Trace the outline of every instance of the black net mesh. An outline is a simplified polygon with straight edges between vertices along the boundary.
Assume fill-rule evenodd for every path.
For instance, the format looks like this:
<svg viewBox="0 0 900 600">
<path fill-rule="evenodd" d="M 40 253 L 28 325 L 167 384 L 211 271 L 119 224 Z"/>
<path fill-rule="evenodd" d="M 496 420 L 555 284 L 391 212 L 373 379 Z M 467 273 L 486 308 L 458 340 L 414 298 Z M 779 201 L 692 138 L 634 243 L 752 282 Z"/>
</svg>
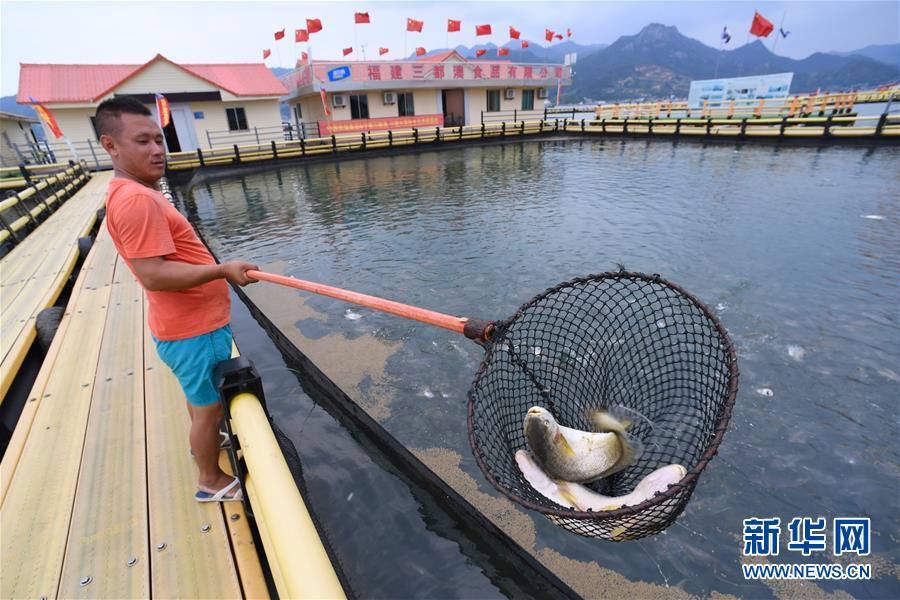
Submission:
<svg viewBox="0 0 900 600">
<path fill-rule="evenodd" d="M 635 539 L 657 533 L 668 527 L 683 510 L 704 467 L 716 451 L 727 425 L 737 390 L 737 365 L 733 346 L 723 327 L 705 306 L 681 288 L 656 276 L 620 271 L 571 280 L 536 296 L 508 320 L 498 324 L 469 393 L 468 417 L 469 439 L 479 465 L 491 483 L 513 501 L 544 514 L 554 523 L 582 535 L 617 541 Z M 682 464 L 688 473 L 678 484 L 638 505 L 609 511 L 585 512 L 565 508 L 545 498 L 527 483 L 514 460 L 515 451 L 527 448 L 523 427 L 524 416 L 531 406 L 540 406 L 550 411 L 561 425 L 591 431 L 586 414 L 592 408 L 619 406 L 646 417 L 635 421 L 628 433 L 642 442 L 643 452 L 635 465 L 587 487 L 616 497 L 631 492 L 642 478 L 656 469 L 671 464 Z"/>
</svg>

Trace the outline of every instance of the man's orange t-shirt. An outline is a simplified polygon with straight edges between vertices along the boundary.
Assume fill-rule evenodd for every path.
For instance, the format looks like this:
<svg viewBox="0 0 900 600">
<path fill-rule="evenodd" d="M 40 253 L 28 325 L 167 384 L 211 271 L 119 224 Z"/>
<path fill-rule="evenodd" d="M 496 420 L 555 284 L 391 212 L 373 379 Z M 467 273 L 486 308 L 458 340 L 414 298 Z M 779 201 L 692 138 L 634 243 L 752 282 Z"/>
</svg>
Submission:
<svg viewBox="0 0 900 600">
<path fill-rule="evenodd" d="M 160 192 L 128 179 L 114 178 L 109 182 L 106 219 L 108 230 L 119 253 L 134 274 L 131 259 L 161 256 L 165 259 L 196 265 L 215 264 L 215 260 L 205 246 L 198 238 L 189 222 Z M 230 299 L 227 284 L 223 278 L 181 291 L 146 291 L 149 303 L 148 322 L 151 331 L 158 340 L 177 340 L 208 333 L 228 324 L 230 320 Z"/>
</svg>

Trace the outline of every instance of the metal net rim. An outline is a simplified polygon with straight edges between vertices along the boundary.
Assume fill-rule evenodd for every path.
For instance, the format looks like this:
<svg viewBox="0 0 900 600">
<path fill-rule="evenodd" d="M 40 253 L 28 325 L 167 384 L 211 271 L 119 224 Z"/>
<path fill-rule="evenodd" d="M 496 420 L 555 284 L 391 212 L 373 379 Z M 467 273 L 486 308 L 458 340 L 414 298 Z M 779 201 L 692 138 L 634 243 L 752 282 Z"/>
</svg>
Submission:
<svg viewBox="0 0 900 600">
<path fill-rule="evenodd" d="M 715 314 L 700 300 L 680 286 L 656 274 L 626 271 L 622 270 L 610 271 L 578 277 L 562 282 L 539 293 L 523 304 L 511 317 L 494 323 L 496 332 L 502 332 L 523 315 L 524 311 L 548 296 L 565 288 L 585 283 L 606 279 L 628 279 L 660 284 L 672 289 L 695 305 L 713 325 L 723 342 L 728 365 L 728 385 L 724 402 L 720 407 L 712 439 L 693 467 L 676 483 L 649 499 L 636 505 L 605 511 L 581 511 L 562 507 L 556 508 L 537 503 L 517 495 L 497 481 L 476 441 L 474 427 L 475 391 L 486 369 L 493 352 L 494 344 L 486 344 L 486 351 L 467 394 L 467 424 L 469 443 L 479 468 L 490 483 L 502 494 L 515 503 L 545 515 L 570 519 L 582 519 L 596 521 L 606 521 L 639 514 L 649 508 L 660 505 L 686 490 L 687 494 L 679 504 L 679 513 L 687 502 L 702 472 L 717 452 L 729 424 L 738 389 L 739 374 L 736 351 L 729 335 Z"/>
</svg>

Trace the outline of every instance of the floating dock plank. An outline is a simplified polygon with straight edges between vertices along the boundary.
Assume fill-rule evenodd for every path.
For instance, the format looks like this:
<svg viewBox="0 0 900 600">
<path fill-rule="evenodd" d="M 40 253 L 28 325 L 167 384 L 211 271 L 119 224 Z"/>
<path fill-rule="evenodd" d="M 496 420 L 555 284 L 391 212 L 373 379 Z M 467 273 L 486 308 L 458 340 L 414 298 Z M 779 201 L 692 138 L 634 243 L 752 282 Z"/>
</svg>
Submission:
<svg viewBox="0 0 900 600">
<path fill-rule="evenodd" d="M 35 320 L 40 311 L 52 305 L 59 296 L 78 258 L 77 240 L 93 229 L 97 211 L 105 203 L 106 187 L 112 173 L 102 173 L 94 176 L 89 182 L 7 255 L 0 259 L 0 329 L 4 333 L 0 338 L 0 403 L 4 397 L 36 335 Z"/>
<path fill-rule="evenodd" d="M 198 473 L 188 451 L 188 416 L 181 388 L 167 367 L 161 363 L 147 328 L 145 295 L 124 263 L 119 259 L 105 226 L 101 226 L 97 239 L 80 272 L 64 316 L 0 466 L 0 530 L 0 598 L 155 597 L 266 598 L 268 591 L 247 519 L 240 504 L 197 503 L 193 498 Z"/>
</svg>

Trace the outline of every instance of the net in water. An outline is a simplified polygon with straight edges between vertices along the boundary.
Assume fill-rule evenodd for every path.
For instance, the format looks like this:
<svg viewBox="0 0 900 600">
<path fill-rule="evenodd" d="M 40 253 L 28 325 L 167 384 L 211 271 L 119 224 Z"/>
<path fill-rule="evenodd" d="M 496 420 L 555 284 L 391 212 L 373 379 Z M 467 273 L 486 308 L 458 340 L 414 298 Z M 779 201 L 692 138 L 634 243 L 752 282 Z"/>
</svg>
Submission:
<svg viewBox="0 0 900 600">
<path fill-rule="evenodd" d="M 658 276 L 620 270 L 574 279 L 544 291 L 522 306 L 511 318 L 497 323 L 468 395 L 468 437 L 478 464 L 491 484 L 514 502 L 541 513 L 555 523 L 577 534 L 615 541 L 636 539 L 663 531 L 683 511 L 704 468 L 716 452 L 727 427 L 737 391 L 738 371 L 734 345 L 714 314 L 690 293 Z M 581 511 L 560 506 L 535 490 L 522 475 L 514 458 L 517 450 L 527 450 L 522 421 L 531 406 L 540 406 L 550 411 L 560 425 L 591 431 L 588 414 L 591 409 L 619 406 L 644 416 L 632 424 L 629 434 L 639 440 L 644 451 L 634 465 L 588 486 L 611 497 L 627 494 L 649 473 L 668 464 L 681 464 L 688 472 L 678 483 L 640 504 L 602 511 Z"/>
</svg>

